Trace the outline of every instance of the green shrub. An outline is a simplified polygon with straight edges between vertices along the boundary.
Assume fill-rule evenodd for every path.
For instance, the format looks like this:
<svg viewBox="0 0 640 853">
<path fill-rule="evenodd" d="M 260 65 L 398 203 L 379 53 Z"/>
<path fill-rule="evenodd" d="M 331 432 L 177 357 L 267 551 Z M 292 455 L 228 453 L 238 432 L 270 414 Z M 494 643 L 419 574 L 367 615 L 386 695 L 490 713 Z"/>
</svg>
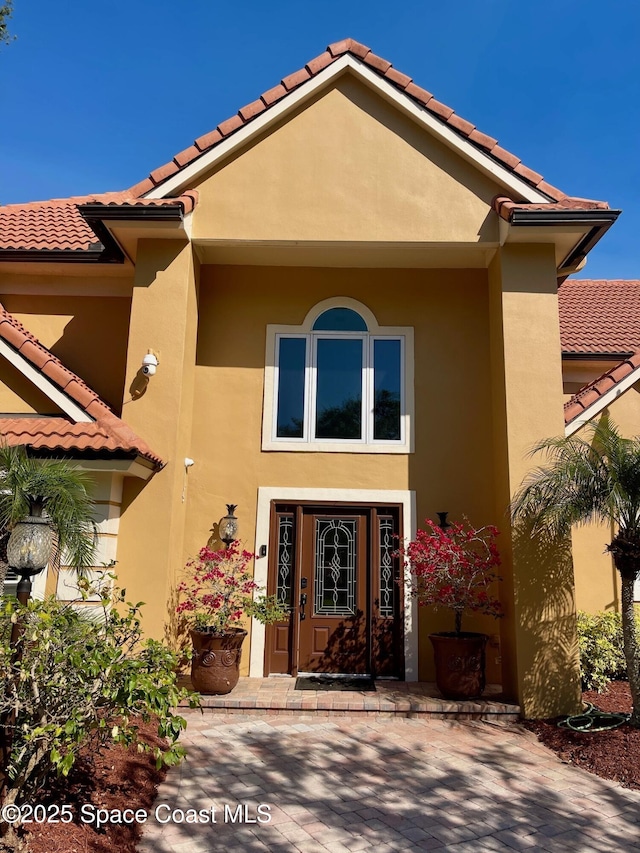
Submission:
<svg viewBox="0 0 640 853">
<path fill-rule="evenodd" d="M 137 744 L 140 751 L 149 748 L 138 741 L 136 720 L 157 717 L 159 734 L 170 742 L 166 750 L 154 750 L 157 765 L 177 763 L 184 754 L 176 739 L 187 723 L 171 711 L 187 693 L 176 686 L 175 656 L 159 642 L 141 639 L 140 604 L 125 602 L 125 591 L 119 592 L 113 607 L 109 588 L 102 587 L 100 619 L 83 617 L 78 608 L 51 598 L 44 601 L 30 600 L 26 608 L 13 598 L 0 598 L 0 676 L 4 688 L 0 693 L 0 730 L 10 745 L 3 790 L 5 803 L 21 803 L 52 775 L 67 775 L 81 747 L 88 745 L 97 750 L 106 743 Z M 17 657 L 9 642 L 12 624 L 18 619 L 24 627 Z M 97 591 L 82 580 L 86 597 Z"/>
<path fill-rule="evenodd" d="M 624 655 L 621 617 L 619 613 L 609 611 L 592 614 L 578 612 L 578 630 L 582 683 L 584 689 L 603 692 L 611 680 L 626 678 L 626 663 Z"/>
</svg>

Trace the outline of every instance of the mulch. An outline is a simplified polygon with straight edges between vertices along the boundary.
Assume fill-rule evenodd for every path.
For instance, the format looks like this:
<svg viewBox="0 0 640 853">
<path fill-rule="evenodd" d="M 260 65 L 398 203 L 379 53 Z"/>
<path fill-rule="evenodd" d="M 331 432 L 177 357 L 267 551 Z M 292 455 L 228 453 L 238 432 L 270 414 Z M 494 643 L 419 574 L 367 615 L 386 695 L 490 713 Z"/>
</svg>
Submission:
<svg viewBox="0 0 640 853">
<path fill-rule="evenodd" d="M 536 734 L 539 740 L 552 750 L 565 762 L 582 768 L 598 776 L 615 781 L 628 788 L 640 789 L 640 730 L 627 724 L 611 731 L 604 732 L 584 733 L 558 728 L 557 720 L 527 721 L 524 725 Z M 583 699 L 602 711 L 610 713 L 631 713 L 632 705 L 628 681 L 611 682 L 607 691 L 601 694 L 591 691 L 583 692 Z"/>
<path fill-rule="evenodd" d="M 72 769 L 67 779 L 56 782 L 46 791 L 40 791 L 36 799 L 40 803 L 70 804 L 75 820 L 70 823 L 57 823 L 29 824 L 26 836 L 28 853 L 134 853 L 144 825 L 121 825 L 110 823 L 97 832 L 93 825 L 80 821 L 82 804 L 90 804 L 100 808 L 123 810 L 128 808 L 150 810 L 154 802 L 158 786 L 166 775 L 166 770 L 157 771 L 152 753 L 139 753 L 134 747 L 110 746 L 99 753 L 83 752 Z M 139 727 L 142 739 L 153 747 L 167 745 L 157 737 L 157 725 L 140 723 Z"/>
<path fill-rule="evenodd" d="M 126 808 L 151 810 L 160 784 L 167 771 L 156 771 L 154 758 L 149 754 L 113 745 L 97 754 L 83 753 L 68 777 L 37 796 L 40 803 L 70 804 L 75 817 L 71 824 L 31 824 L 26 836 L 29 853 L 134 853 L 143 828 L 139 825 L 116 825 L 111 823 L 98 832 L 92 825 L 80 821 L 80 809 L 85 802 L 101 808 L 122 810 Z M 613 731 L 597 733 L 580 733 L 556 727 L 558 720 L 526 721 L 525 726 L 564 761 L 602 777 L 616 781 L 626 787 L 640 790 L 640 729 L 625 725 Z M 585 692 L 582 698 L 603 711 L 628 713 L 632 710 L 628 682 L 613 682 L 605 693 Z M 144 738 L 150 745 L 161 745 L 155 725 L 140 725 Z"/>
</svg>

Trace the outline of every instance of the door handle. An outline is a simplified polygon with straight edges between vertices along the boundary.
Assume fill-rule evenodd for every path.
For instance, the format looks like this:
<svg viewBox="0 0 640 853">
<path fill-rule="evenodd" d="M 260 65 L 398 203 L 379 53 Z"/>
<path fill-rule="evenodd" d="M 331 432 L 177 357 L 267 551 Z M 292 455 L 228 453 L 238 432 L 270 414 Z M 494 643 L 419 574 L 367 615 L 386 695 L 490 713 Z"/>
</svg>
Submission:
<svg viewBox="0 0 640 853">
<path fill-rule="evenodd" d="M 305 611 L 305 607 L 307 602 L 307 594 L 303 592 L 300 596 L 300 609 L 301 607 L 300 616 L 300 621 L 304 620 L 306 617 Z"/>
</svg>

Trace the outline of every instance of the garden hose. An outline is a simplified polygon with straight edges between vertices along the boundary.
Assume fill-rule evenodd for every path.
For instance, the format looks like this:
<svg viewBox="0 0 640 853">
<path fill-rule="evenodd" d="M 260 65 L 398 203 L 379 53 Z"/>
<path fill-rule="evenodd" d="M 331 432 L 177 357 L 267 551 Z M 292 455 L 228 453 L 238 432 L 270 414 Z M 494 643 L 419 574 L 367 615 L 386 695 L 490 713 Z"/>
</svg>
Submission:
<svg viewBox="0 0 640 853">
<path fill-rule="evenodd" d="M 570 716 L 558 723 L 558 727 L 567 729 L 578 732 L 600 732 L 612 730 L 622 725 L 630 719 L 630 714 L 602 712 L 592 704 L 587 703 L 587 709 L 580 714 Z"/>
</svg>

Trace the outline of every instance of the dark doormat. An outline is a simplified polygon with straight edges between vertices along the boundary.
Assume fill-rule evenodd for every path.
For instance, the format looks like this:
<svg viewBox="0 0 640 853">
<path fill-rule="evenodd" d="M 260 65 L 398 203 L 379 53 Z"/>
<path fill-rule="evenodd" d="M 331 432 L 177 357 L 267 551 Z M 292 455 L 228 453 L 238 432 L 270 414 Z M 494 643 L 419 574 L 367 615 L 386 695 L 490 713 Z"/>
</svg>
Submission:
<svg viewBox="0 0 640 853">
<path fill-rule="evenodd" d="M 354 691 L 375 692 L 376 688 L 373 679 L 367 676 L 353 677 L 336 677 L 329 675 L 313 675 L 309 676 L 301 676 L 296 679 L 295 690 L 317 690 L 340 691 Z"/>
</svg>

